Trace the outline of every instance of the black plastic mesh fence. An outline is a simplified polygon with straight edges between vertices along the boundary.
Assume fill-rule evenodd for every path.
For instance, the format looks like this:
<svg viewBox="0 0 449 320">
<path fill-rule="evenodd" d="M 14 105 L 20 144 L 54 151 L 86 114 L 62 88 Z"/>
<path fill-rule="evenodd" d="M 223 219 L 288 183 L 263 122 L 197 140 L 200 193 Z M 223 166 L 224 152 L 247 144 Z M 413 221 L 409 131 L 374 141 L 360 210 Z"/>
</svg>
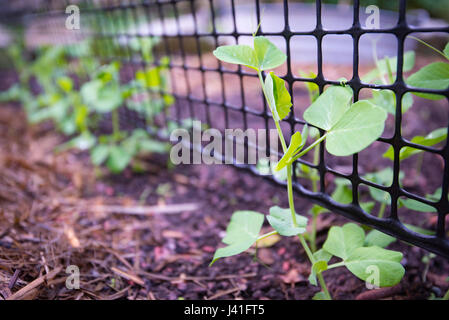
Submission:
<svg viewBox="0 0 449 320">
<path fill-rule="evenodd" d="M 353 89 L 356 102 L 362 89 L 390 89 L 396 94 L 396 113 L 391 137 L 381 137 L 377 143 L 394 148 L 393 177 L 391 185 L 376 184 L 366 179 L 360 170 L 364 165 L 357 154 L 346 160 L 351 164 L 349 172 L 342 172 L 321 145 L 317 161 L 298 160 L 295 166 L 304 165 L 317 172 L 319 176 L 318 190 L 313 190 L 296 174 L 294 187 L 298 194 L 350 219 L 370 226 L 408 242 L 449 258 L 449 243 L 445 222 L 446 216 L 449 212 L 448 192 L 449 174 L 449 145 L 439 148 L 428 147 L 410 142 L 400 134 L 403 127 L 402 100 L 405 93 L 412 91 L 404 81 L 403 70 L 406 37 L 413 33 L 449 33 L 449 27 L 435 28 L 410 27 L 406 13 L 407 4 L 405 0 L 398 1 L 397 22 L 393 26 L 383 29 L 365 29 L 360 17 L 362 10 L 359 0 L 352 1 L 352 20 L 349 27 L 341 30 L 330 30 L 323 27 L 323 3 L 319 0 L 313 3 L 314 26 L 307 31 L 296 31 L 291 26 L 297 17 L 290 11 L 291 1 L 277 1 L 280 11 L 276 32 L 264 30 L 263 22 L 257 34 L 278 39 L 287 56 L 287 66 L 279 74 L 288 83 L 293 105 L 305 104 L 295 93 L 299 83 L 316 83 L 321 93 L 326 86 L 339 83 L 338 79 L 330 80 L 325 76 L 323 58 L 323 38 L 339 35 L 350 37 L 352 45 L 352 74 L 347 83 Z M 97 43 L 96 57 L 105 61 L 121 61 L 126 68 L 121 72 L 133 74 L 148 63 L 131 49 L 133 41 L 148 38 L 159 37 L 161 42 L 156 51 L 157 57 L 168 56 L 170 60 L 171 87 L 170 92 L 176 99 L 172 112 L 158 121 L 159 127 L 165 127 L 170 119 L 181 123 L 186 118 L 197 119 L 215 128 L 271 128 L 273 124 L 262 94 L 257 85 L 257 75 L 241 67 L 231 68 L 220 63 L 210 54 L 213 49 L 224 43 L 235 43 L 251 35 L 258 23 L 272 12 L 263 10 L 264 4 L 259 0 L 247 1 L 255 17 L 253 29 L 243 31 L 238 26 L 239 5 L 242 1 L 190 0 L 103 1 L 77 1 L 81 15 L 81 29 L 70 35 L 64 28 L 65 10 L 70 1 L 8 1 L 4 3 L 1 16 L 6 25 L 24 25 L 31 29 L 31 38 L 46 34 L 53 41 L 61 41 L 76 46 L 79 40 L 88 37 Z M 407 146 L 442 157 L 444 164 L 441 182 L 441 195 L 439 200 L 435 201 L 406 190 L 400 183 L 401 163 L 399 159 L 400 149 Z M 361 38 L 367 34 L 379 34 L 388 35 L 396 40 L 397 54 L 396 79 L 392 85 L 367 84 L 362 82 L 359 72 L 359 51 Z M 402 197 L 412 199 L 435 208 L 436 227 L 433 235 L 418 233 L 406 227 L 398 214 L 398 200 Z M 292 58 L 295 54 L 291 44 L 302 36 L 314 37 L 316 44 L 316 76 L 308 79 L 297 75 Z M 389 194 L 391 202 L 386 217 L 379 218 L 364 211 L 360 206 L 360 191 L 369 187 Z M 352 187 L 352 204 L 342 204 L 330 198 L 329 175 L 349 180 Z M 287 137 L 301 129 L 304 123 L 297 108 L 293 108 L 288 118 L 281 123 Z M 121 119 L 123 125 L 144 127 L 145 123 L 135 112 L 127 111 Z M 414 92 L 439 93 L 449 99 L 449 90 L 436 91 L 413 88 Z M 255 166 L 236 164 L 240 168 L 248 169 L 255 173 L 259 172 Z M 223 20 L 221 14 L 224 9 L 228 11 L 227 19 Z M 266 177 L 275 181 L 273 176 Z"/>
</svg>

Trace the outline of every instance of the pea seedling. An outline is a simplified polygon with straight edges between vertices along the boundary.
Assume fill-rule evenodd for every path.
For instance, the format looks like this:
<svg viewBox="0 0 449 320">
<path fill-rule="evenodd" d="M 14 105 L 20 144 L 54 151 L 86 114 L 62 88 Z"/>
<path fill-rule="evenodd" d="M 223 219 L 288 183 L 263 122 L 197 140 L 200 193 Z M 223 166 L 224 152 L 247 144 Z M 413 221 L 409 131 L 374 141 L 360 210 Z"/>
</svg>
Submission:
<svg viewBox="0 0 449 320">
<path fill-rule="evenodd" d="M 236 211 L 232 216 L 223 242 L 228 246 L 216 250 L 211 265 L 221 258 L 236 255 L 250 248 L 254 243 L 275 234 L 286 236 L 297 236 L 312 265 L 309 281 L 316 286 L 319 281 L 322 291 L 314 298 L 321 299 L 331 299 L 322 273 L 326 270 L 344 266 L 361 280 L 367 280 L 370 275 L 369 268 L 373 266 L 377 268 L 379 278 L 376 284 L 380 286 L 390 286 L 398 283 L 403 276 L 404 270 L 401 264 L 402 253 L 384 249 L 376 246 L 365 247 L 365 235 L 363 229 L 351 223 L 341 227 L 332 227 L 322 249 L 312 252 L 304 236 L 308 220 L 306 217 L 298 215 L 294 207 L 292 173 L 292 163 L 325 141 L 325 147 L 330 154 L 337 156 L 346 156 L 359 152 L 379 138 L 383 131 L 387 114 L 384 109 L 366 100 L 351 103 L 353 94 L 351 88 L 344 86 L 332 86 L 313 101 L 303 116 L 309 125 L 324 130 L 325 134 L 318 138 L 306 148 L 305 146 L 309 130 L 307 124 L 301 132 L 294 132 L 287 147 L 279 122 L 288 116 L 292 105 L 290 95 L 283 80 L 270 71 L 264 79 L 262 72 L 278 67 L 285 62 L 287 56 L 266 38 L 262 36 L 253 36 L 254 43 L 253 47 L 246 45 L 221 46 L 214 51 L 214 55 L 223 62 L 243 65 L 253 69 L 257 72 L 262 90 L 268 105 L 279 136 L 284 154 L 275 167 L 276 172 L 286 168 L 289 208 L 285 209 L 275 206 L 271 208 L 267 220 L 274 230 L 263 235 L 259 235 L 264 219 L 264 214 L 252 211 Z M 332 255 L 341 258 L 341 262 L 327 265 Z"/>
</svg>

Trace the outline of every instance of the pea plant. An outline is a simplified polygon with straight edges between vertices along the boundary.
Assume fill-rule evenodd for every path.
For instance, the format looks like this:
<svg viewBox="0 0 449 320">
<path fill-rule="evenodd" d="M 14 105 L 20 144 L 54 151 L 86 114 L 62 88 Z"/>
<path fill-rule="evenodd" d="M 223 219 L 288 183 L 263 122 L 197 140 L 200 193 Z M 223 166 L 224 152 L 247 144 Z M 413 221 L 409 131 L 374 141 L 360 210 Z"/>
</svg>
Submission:
<svg viewBox="0 0 449 320">
<path fill-rule="evenodd" d="M 356 276 L 365 281 L 371 281 L 370 275 L 376 273 L 375 286 L 392 286 L 400 281 L 405 271 L 401 264 L 402 253 L 385 249 L 377 246 L 366 246 L 364 229 L 352 223 L 347 224 L 342 227 L 334 226 L 329 230 L 328 237 L 320 250 L 312 250 L 305 237 L 308 219 L 296 213 L 293 196 L 292 163 L 325 142 L 325 148 L 331 154 L 337 156 L 347 156 L 362 151 L 381 136 L 388 113 L 384 109 L 366 100 L 361 100 L 352 104 L 353 91 L 342 82 L 342 86 L 331 86 L 320 95 L 315 97 L 313 102 L 302 115 L 307 123 L 301 132 L 296 132 L 292 135 L 288 147 L 280 126 L 280 121 L 288 117 L 292 106 L 291 98 L 283 80 L 270 71 L 264 78 L 263 72 L 281 66 L 286 60 L 286 55 L 265 37 L 253 35 L 253 47 L 246 45 L 221 46 L 214 51 L 214 55 L 221 61 L 245 66 L 255 70 L 260 80 L 260 84 L 277 130 L 284 154 L 275 167 L 275 171 L 286 170 L 287 189 L 289 208 L 281 208 L 277 206 L 270 208 L 267 219 L 273 230 L 260 236 L 260 231 L 264 222 L 264 214 L 253 211 L 236 211 L 232 216 L 223 241 L 227 246 L 216 250 L 211 265 L 219 259 L 242 253 L 261 240 L 276 234 L 288 237 L 297 236 L 311 264 L 309 281 L 314 285 L 320 284 L 321 290 L 314 299 L 332 299 L 323 276 L 324 271 L 339 267 L 345 267 Z M 306 147 L 306 143 L 310 127 L 324 130 L 324 134 L 317 137 L 315 141 Z M 328 263 L 333 256 L 342 260 L 332 264 Z"/>
<path fill-rule="evenodd" d="M 65 143 L 57 147 L 57 151 L 73 148 L 89 151 L 92 163 L 97 166 L 104 163 L 111 173 L 119 173 L 132 163 L 134 169 L 140 170 L 138 156 L 145 153 L 166 153 L 169 147 L 168 143 L 161 142 L 151 137 L 147 130 L 154 130 L 154 118 L 159 114 L 167 111 L 174 101 L 173 97 L 166 93 L 169 85 L 166 73 L 169 62 L 168 58 L 162 58 L 159 65 L 145 68 L 137 71 L 134 79 L 124 84 L 120 83 L 120 65 L 117 61 L 102 66 L 90 53 L 92 43 L 85 43 L 75 50 L 70 47 L 58 46 L 44 47 L 39 50 L 37 59 L 30 63 L 23 57 L 20 46 L 13 46 L 10 53 L 20 77 L 20 83 L 12 86 L 9 90 L 0 95 L 0 100 L 6 101 L 19 100 L 24 107 L 30 122 L 35 123 L 51 120 L 57 129 L 71 138 Z M 121 130 L 119 117 L 120 109 L 125 106 L 141 115 L 146 121 L 147 129 Z M 142 56 L 147 65 L 155 64 L 151 49 L 158 41 L 146 39 L 133 46 Z M 69 72 L 69 56 L 76 56 L 75 75 L 86 80 L 78 89 L 73 78 Z M 98 136 L 93 133 L 101 122 L 106 122 L 109 114 L 112 133 Z M 36 98 L 30 86 L 30 79 L 36 79 L 41 91 Z"/>
</svg>

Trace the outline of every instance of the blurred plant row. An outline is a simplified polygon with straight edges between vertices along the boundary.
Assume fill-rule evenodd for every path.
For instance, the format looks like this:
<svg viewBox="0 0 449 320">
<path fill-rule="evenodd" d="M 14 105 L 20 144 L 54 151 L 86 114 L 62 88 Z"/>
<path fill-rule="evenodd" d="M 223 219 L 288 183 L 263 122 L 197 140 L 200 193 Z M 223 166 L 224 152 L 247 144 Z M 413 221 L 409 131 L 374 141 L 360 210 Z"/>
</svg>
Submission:
<svg viewBox="0 0 449 320">
<path fill-rule="evenodd" d="M 29 58 L 22 40 L 8 48 L 8 53 L 19 76 L 19 82 L 0 94 L 0 101 L 19 101 L 23 107 L 30 123 L 38 123 L 51 120 L 57 130 L 69 137 L 68 141 L 58 147 L 59 151 L 71 148 L 89 150 L 92 163 L 98 166 L 104 163 L 111 172 L 118 173 L 131 164 L 138 170 L 140 166 L 137 156 L 146 153 L 164 153 L 168 151 L 169 145 L 151 137 L 148 132 L 156 131 L 155 118 L 159 115 L 168 114 L 168 109 L 174 102 L 174 97 L 168 93 L 170 85 L 168 75 L 169 58 L 163 57 L 156 62 L 151 50 L 160 41 L 157 37 L 136 39 L 130 46 L 131 50 L 142 59 L 141 67 L 133 73 L 133 78 L 122 84 L 120 74 L 130 71 L 118 61 L 109 61 L 105 65 L 94 51 L 97 44 L 94 39 L 71 45 L 41 46 L 36 50 L 34 59 Z M 124 130 L 120 124 L 121 113 L 135 112 L 146 121 L 146 128 L 128 128 Z"/>
</svg>

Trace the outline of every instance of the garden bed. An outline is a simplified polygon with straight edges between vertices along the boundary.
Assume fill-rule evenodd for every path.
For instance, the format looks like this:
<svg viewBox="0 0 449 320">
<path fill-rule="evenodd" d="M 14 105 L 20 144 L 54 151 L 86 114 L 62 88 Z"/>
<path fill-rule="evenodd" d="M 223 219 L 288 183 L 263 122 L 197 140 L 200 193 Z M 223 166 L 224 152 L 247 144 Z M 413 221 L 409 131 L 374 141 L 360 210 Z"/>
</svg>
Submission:
<svg viewBox="0 0 449 320">
<path fill-rule="evenodd" d="M 107 175 L 91 166 L 88 157 L 83 153 L 72 151 L 54 155 L 53 150 L 63 139 L 45 124 L 29 128 L 21 111 L 15 107 L 2 105 L 0 109 L 0 170 L 2 177 L 0 184 L 0 297 L 7 298 L 20 290 L 21 298 L 63 299 L 310 299 L 319 290 L 307 282 L 310 266 L 297 240 L 293 238 L 286 238 L 274 243 L 263 243 L 269 247 L 221 260 L 208 267 L 233 212 L 239 209 L 254 210 L 266 213 L 272 204 L 287 207 L 287 198 L 282 187 L 276 186 L 264 179 L 228 166 L 188 165 L 167 169 L 167 157 L 160 156 L 146 159 L 147 173 L 137 174 L 127 170 L 119 175 Z M 439 296 L 448 288 L 449 263 L 438 256 L 427 264 L 421 261 L 428 252 L 397 241 L 389 247 L 404 253 L 403 264 L 407 272 L 400 284 L 395 287 L 371 291 L 366 290 L 364 282 L 354 277 L 346 270 L 330 270 L 324 275 L 334 299 L 428 299 L 433 293 Z M 318 242 L 322 243 L 330 226 L 348 221 L 332 213 L 319 215 Z M 65 285 L 66 278 L 65 269 L 68 265 L 78 265 L 81 276 L 81 290 L 68 290 Z M 307 200 L 297 197 L 295 203 L 300 213 L 307 211 L 311 205 Z M 426 177 L 438 176 L 442 170 L 436 166 L 426 166 Z M 48 274 L 52 275 L 44 283 L 34 288 L 29 283 Z M 432 228 L 432 219 L 420 221 L 423 227 Z M 146 209 L 136 213 L 135 208 L 142 207 Z M 156 208 L 173 208 L 165 211 Z"/>
</svg>

